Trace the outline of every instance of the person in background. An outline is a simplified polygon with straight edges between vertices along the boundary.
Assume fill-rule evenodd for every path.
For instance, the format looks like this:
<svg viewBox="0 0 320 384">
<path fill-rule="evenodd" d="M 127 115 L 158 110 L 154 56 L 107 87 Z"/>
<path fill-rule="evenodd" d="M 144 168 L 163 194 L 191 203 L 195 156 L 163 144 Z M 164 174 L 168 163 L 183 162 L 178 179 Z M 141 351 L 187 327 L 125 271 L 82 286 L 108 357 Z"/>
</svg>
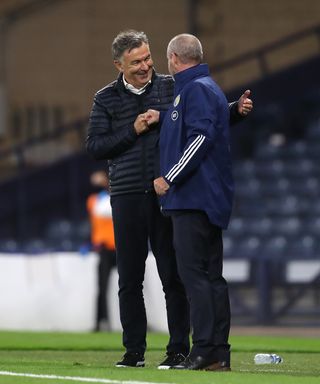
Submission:
<svg viewBox="0 0 320 384">
<path fill-rule="evenodd" d="M 143 284 L 146 260 L 150 247 L 155 257 L 165 296 L 169 334 L 169 340 L 166 350 L 166 358 L 159 364 L 158 369 L 167 369 L 184 360 L 189 351 L 189 334 L 190 328 L 189 307 L 184 288 L 178 274 L 173 244 L 171 220 L 162 215 L 154 189 L 153 181 L 157 175 L 158 145 L 160 124 L 156 123 L 149 125 L 145 114 L 148 109 L 168 110 L 173 100 L 174 82 L 172 76 L 155 73 L 148 39 L 144 32 L 129 30 L 118 34 L 111 45 L 114 64 L 119 72 L 119 77 L 96 93 L 90 115 L 87 142 L 87 151 L 96 159 L 108 160 L 112 211 L 114 224 L 119 278 L 119 293 L 120 317 L 123 330 L 123 344 L 126 351 L 122 359 L 116 363 L 116 367 L 143 367 L 146 344 L 147 321 L 143 295 Z M 230 105 L 230 113 L 232 121 L 237 121 L 252 109 L 252 102 L 249 98 L 250 90 L 241 96 L 239 100 Z"/>
<path fill-rule="evenodd" d="M 161 198 L 162 211 L 172 219 L 174 243 L 179 273 L 185 287 L 190 306 L 193 345 L 189 354 L 185 360 L 172 368 L 178 369 L 230 371 L 230 346 L 228 341 L 230 326 L 230 308 L 227 282 L 222 276 L 223 256 L 222 229 L 227 228 L 231 213 L 234 187 L 233 183 L 229 134 L 229 107 L 225 96 L 219 87 L 210 76 L 208 65 L 202 63 L 203 54 L 201 43 L 195 36 L 188 34 L 176 35 L 170 42 L 167 49 L 168 67 L 175 80 L 174 102 L 164 116 L 160 136 L 160 176 L 154 180 L 155 191 Z M 153 123 L 159 120 L 159 112 L 147 111 L 148 123 Z"/>
<path fill-rule="evenodd" d="M 107 290 L 111 270 L 116 264 L 115 242 L 110 201 L 110 196 L 108 190 L 109 185 L 107 176 L 104 171 L 96 171 L 90 175 L 91 185 L 98 191 L 89 196 L 87 200 L 87 209 L 89 216 L 91 231 L 91 243 L 93 248 L 97 253 L 99 257 L 98 268 L 98 285 L 97 306 L 95 331 L 105 331 L 110 330 L 108 311 Z"/>
</svg>

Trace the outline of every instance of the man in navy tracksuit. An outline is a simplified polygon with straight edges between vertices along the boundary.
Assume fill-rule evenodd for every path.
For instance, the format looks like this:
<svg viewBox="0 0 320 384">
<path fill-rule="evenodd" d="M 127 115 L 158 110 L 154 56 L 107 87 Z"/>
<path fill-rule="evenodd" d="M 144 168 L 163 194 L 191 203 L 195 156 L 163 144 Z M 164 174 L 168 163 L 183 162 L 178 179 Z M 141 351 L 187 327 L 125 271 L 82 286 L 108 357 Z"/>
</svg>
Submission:
<svg viewBox="0 0 320 384">
<path fill-rule="evenodd" d="M 193 333 L 193 347 L 185 361 L 174 367 L 178 369 L 230 370 L 230 346 L 228 342 L 230 326 L 230 309 L 227 283 L 222 275 L 223 251 L 222 230 L 227 227 L 231 213 L 233 196 L 233 182 L 229 138 L 229 112 L 228 103 L 222 91 L 209 75 L 208 65 L 201 63 L 203 54 L 200 41 L 192 35 L 182 34 L 172 39 L 168 46 L 168 64 L 170 73 L 174 75 L 175 84 L 174 101 L 164 117 L 160 114 L 162 125 L 160 136 L 160 156 L 161 176 L 154 181 L 155 190 L 161 197 L 162 211 L 172 217 L 174 233 L 174 242 L 179 273 L 185 287 L 190 304 Z M 149 111 L 150 121 L 159 117 L 155 111 Z"/>
</svg>

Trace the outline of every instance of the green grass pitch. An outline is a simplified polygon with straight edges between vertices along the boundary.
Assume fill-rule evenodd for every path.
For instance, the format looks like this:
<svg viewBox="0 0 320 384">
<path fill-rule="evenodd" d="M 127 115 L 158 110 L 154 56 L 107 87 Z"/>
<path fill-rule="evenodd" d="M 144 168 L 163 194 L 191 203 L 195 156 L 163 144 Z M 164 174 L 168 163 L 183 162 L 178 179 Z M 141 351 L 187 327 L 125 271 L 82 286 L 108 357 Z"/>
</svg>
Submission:
<svg viewBox="0 0 320 384">
<path fill-rule="evenodd" d="M 231 336 L 232 352 L 232 372 L 178 371 L 172 370 L 160 371 L 156 369 L 157 365 L 164 357 L 165 346 L 168 340 L 168 335 L 152 333 L 148 334 L 148 349 L 146 355 L 146 368 L 115 368 L 114 364 L 123 354 L 120 333 L 66 333 L 24 332 L 0 332 L 0 372 L 9 372 L 40 375 L 52 375 L 96 379 L 98 384 L 101 379 L 107 380 L 111 383 L 131 382 L 200 384 L 284 384 L 288 383 L 311 384 L 319 383 L 320 371 L 320 340 L 310 338 L 239 336 L 235 335 Z M 0 374 L 0 384 L 64 384 L 78 382 L 59 378 L 54 378 L 11 376 Z M 253 360 L 254 355 L 260 352 L 273 352 L 282 356 L 284 361 L 281 365 L 254 365 Z"/>
</svg>

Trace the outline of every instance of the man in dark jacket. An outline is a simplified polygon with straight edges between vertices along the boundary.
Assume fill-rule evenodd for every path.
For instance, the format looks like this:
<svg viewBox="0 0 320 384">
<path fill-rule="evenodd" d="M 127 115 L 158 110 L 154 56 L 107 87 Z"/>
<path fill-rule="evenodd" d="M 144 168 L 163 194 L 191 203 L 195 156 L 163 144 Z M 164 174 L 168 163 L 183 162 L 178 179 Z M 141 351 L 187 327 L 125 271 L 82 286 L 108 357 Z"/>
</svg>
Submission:
<svg viewBox="0 0 320 384">
<path fill-rule="evenodd" d="M 123 358 L 115 365 L 119 367 L 133 367 L 144 366 L 144 354 L 146 347 L 146 337 L 147 323 L 142 289 L 149 244 L 155 257 L 166 300 L 168 326 L 170 335 L 166 359 L 159 365 L 158 369 L 167 369 L 183 361 L 189 350 L 189 306 L 183 285 L 178 275 L 173 245 L 171 221 L 161 214 L 152 182 L 157 175 L 157 149 L 160 127 L 158 123 L 149 125 L 146 113 L 147 109 L 167 110 L 173 99 L 173 77 L 155 73 L 149 47 L 148 39 L 144 33 L 130 30 L 120 33 L 114 40 L 112 46 L 114 64 L 120 73 L 118 78 L 98 92 L 95 96 L 89 123 L 87 142 L 87 149 L 95 158 L 108 160 L 111 201 L 115 235 L 119 284 L 120 317 L 123 329 L 123 344 L 127 350 Z M 246 92 L 239 100 L 230 106 L 231 115 L 236 120 L 252 108 L 252 103 Z"/>
<path fill-rule="evenodd" d="M 231 213 L 233 197 L 233 185 L 229 133 L 229 107 L 223 92 L 210 76 L 208 66 L 201 63 L 203 54 L 200 41 L 193 35 L 183 34 L 177 36 L 170 41 L 167 52 L 169 70 L 175 80 L 174 101 L 164 117 L 160 137 L 160 165 L 162 177 L 157 178 L 154 182 L 156 192 L 161 196 L 161 203 L 163 211 L 171 216 L 173 224 L 174 242 L 179 273 L 183 282 L 190 302 L 191 322 L 193 329 L 193 345 L 190 353 L 186 360 L 174 367 L 180 369 L 230 370 L 230 346 L 228 342 L 230 326 L 230 307 L 227 283 L 222 275 L 223 253 L 222 230 L 227 227 Z"/>
</svg>

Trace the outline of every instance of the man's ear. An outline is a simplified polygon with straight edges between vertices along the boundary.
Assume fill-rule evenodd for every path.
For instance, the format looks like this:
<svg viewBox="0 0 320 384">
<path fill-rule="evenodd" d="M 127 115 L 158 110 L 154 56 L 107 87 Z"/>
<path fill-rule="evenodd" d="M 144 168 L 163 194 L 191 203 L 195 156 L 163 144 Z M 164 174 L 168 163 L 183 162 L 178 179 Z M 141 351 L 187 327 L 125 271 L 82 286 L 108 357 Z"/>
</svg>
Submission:
<svg viewBox="0 0 320 384">
<path fill-rule="evenodd" d="M 175 66 L 179 67 L 179 66 L 181 62 L 177 54 L 176 53 L 172 53 L 173 58 L 173 62 Z"/>
<path fill-rule="evenodd" d="M 119 72 L 122 72 L 122 65 L 120 61 L 113 61 L 114 64 L 116 68 Z"/>
</svg>

